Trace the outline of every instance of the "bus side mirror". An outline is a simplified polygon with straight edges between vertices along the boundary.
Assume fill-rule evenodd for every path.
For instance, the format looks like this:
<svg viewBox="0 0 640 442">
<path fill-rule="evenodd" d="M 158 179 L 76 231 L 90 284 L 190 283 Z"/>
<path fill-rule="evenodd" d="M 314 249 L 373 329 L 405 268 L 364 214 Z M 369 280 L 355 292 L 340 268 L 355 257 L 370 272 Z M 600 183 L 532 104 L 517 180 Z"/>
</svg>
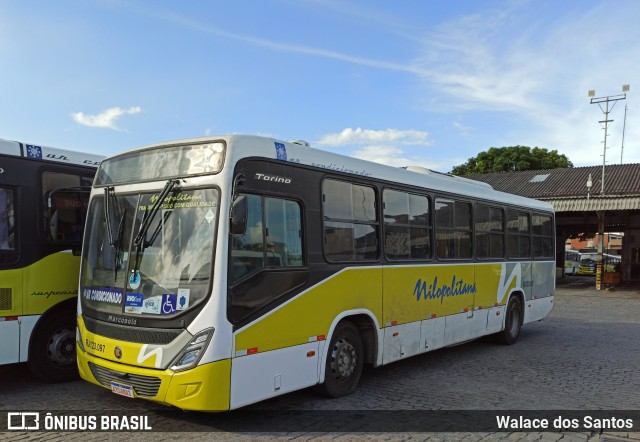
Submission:
<svg viewBox="0 0 640 442">
<path fill-rule="evenodd" d="M 234 201 L 231 209 L 230 224 L 230 233 L 236 235 L 244 235 L 246 230 L 247 216 L 247 199 L 245 195 L 237 197 Z"/>
</svg>

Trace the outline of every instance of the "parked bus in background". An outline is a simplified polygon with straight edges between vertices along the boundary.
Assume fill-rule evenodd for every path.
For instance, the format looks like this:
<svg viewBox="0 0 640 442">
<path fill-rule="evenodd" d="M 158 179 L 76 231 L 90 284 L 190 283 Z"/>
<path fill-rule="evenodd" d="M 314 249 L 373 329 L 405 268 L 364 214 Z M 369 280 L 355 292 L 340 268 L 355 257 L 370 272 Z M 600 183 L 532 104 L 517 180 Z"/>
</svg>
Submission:
<svg viewBox="0 0 640 442">
<path fill-rule="evenodd" d="M 590 253 L 582 254 L 579 266 L 578 273 L 580 275 L 586 275 L 595 276 L 597 271 L 598 253 Z M 617 255 L 607 254 L 603 254 L 603 263 L 605 272 L 614 272 L 619 271 L 619 267 L 621 262 L 621 257 Z"/>
<path fill-rule="evenodd" d="M 103 160 L 95 177 L 87 218 L 81 266 L 77 344 L 80 377 L 124 396 L 144 398 L 189 410 L 229 410 L 315 384 L 326 396 L 339 397 L 356 389 L 364 364 L 378 366 L 489 334 L 508 344 L 516 342 L 523 324 L 542 319 L 552 310 L 555 285 L 554 211 L 547 203 L 495 191 L 490 185 L 416 168 L 403 170 L 310 148 L 307 143 L 282 141 L 261 137 L 235 135 L 174 141 L 145 147 Z"/>
<path fill-rule="evenodd" d="M 96 168 L 101 158 L 96 155 L 10 141 L 0 139 L 0 337 L 0 364 L 26 362 L 34 374 L 47 381 L 63 381 L 77 377 L 75 354 L 75 315 L 81 244 L 89 193 Z"/>
<path fill-rule="evenodd" d="M 565 275 L 577 275 L 581 257 L 580 252 L 576 250 L 565 250 Z"/>
</svg>

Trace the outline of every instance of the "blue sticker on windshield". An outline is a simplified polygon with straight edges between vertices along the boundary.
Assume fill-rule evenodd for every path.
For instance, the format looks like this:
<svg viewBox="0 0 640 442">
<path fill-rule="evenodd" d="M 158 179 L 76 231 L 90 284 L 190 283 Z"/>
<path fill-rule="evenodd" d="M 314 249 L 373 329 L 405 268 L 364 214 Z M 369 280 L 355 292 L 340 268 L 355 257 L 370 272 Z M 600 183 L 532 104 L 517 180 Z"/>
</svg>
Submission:
<svg viewBox="0 0 640 442">
<path fill-rule="evenodd" d="M 141 314 L 142 312 L 143 303 L 144 299 L 144 295 L 140 293 L 131 293 L 127 292 L 125 300 L 125 306 L 124 313 L 130 313 Z"/>
<path fill-rule="evenodd" d="M 287 153 L 285 145 L 282 143 L 274 142 L 276 151 L 276 157 L 277 159 L 286 161 L 287 159 Z"/>
<path fill-rule="evenodd" d="M 141 280 L 140 273 L 136 271 L 137 272 L 132 272 L 129 278 L 129 286 L 134 290 L 138 289 L 140 285 Z"/>
<path fill-rule="evenodd" d="M 177 299 L 177 294 L 162 294 L 161 314 L 172 314 L 176 313 Z"/>
<path fill-rule="evenodd" d="M 108 303 L 113 304 L 121 304 L 122 300 L 122 290 L 110 288 L 84 287 L 82 291 L 84 299 L 91 301 L 95 301 Z"/>
</svg>

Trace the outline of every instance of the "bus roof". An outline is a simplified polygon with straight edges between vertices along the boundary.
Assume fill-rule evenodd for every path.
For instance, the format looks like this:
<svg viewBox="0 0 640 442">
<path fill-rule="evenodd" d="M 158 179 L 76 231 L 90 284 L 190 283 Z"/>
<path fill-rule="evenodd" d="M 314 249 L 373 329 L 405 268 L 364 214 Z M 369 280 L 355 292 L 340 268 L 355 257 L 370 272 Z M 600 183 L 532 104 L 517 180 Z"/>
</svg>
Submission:
<svg viewBox="0 0 640 442">
<path fill-rule="evenodd" d="M 29 144 L 0 139 L 0 154 L 23 157 L 35 160 L 52 161 L 67 164 L 81 165 L 91 167 L 97 167 L 104 157 L 93 154 L 33 144 Z"/>
<path fill-rule="evenodd" d="M 406 168 L 393 167 L 313 148 L 307 142 L 295 141 L 284 141 L 268 137 L 233 134 L 235 135 L 211 136 L 176 140 L 146 145 L 117 155 L 129 154 L 136 151 L 179 145 L 221 141 L 226 142 L 228 149 L 224 163 L 235 162 L 248 157 L 261 157 L 280 160 L 296 164 L 301 164 L 331 171 L 372 178 L 453 194 L 458 194 L 481 199 L 531 208 L 553 213 L 553 206 L 545 202 L 494 190 L 490 185 L 469 179 L 438 172 L 410 165 Z"/>
</svg>

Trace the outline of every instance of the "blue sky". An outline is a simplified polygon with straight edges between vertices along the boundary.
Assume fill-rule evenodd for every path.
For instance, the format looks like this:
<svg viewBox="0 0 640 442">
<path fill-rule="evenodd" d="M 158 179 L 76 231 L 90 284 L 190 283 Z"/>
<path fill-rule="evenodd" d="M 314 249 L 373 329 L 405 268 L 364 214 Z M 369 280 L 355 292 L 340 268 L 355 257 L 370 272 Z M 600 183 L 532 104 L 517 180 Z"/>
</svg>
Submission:
<svg viewBox="0 0 640 442">
<path fill-rule="evenodd" d="M 617 102 L 610 115 L 607 164 L 620 163 L 625 104 L 628 108 L 624 141 L 624 163 L 640 162 L 640 2 L 633 0 L 532 1 L 512 0 L 409 1 L 349 0 L 146 1 L 124 0 L 0 0 L 0 98 L 0 138 L 109 155 L 146 144 L 180 138 L 235 133 L 266 135 L 285 140 L 304 139 L 319 148 L 397 166 L 420 165 L 444 172 L 491 147 L 526 145 L 558 150 L 578 166 L 602 164 L 603 114 L 597 105 L 589 103 L 588 90 L 595 89 L 597 97 L 620 94 L 623 83 L 631 86 L 626 100 Z"/>
</svg>

